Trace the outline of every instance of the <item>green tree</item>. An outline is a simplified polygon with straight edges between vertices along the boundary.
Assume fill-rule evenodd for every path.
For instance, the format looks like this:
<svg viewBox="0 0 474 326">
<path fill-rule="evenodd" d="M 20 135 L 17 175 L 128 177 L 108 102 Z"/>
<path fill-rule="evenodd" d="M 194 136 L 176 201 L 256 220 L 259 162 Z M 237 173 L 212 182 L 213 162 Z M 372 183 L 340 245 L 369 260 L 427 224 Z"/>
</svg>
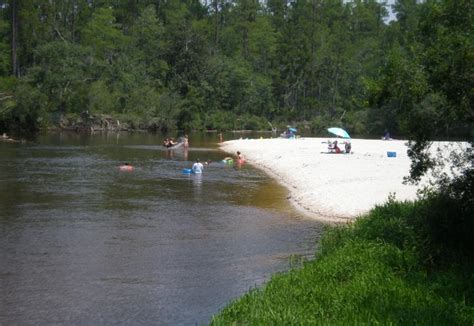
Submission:
<svg viewBox="0 0 474 326">
<path fill-rule="evenodd" d="M 133 48 L 139 51 L 136 55 L 135 59 L 145 66 L 147 73 L 147 75 L 157 81 L 159 85 L 163 85 L 168 69 L 168 65 L 164 59 L 165 57 L 164 27 L 157 17 L 156 11 L 154 6 L 149 6 L 143 10 L 141 14 L 137 19 L 132 31 Z"/>
<path fill-rule="evenodd" d="M 472 102 L 473 76 L 473 43 L 471 35 L 473 31 L 472 17 L 473 13 L 473 4 L 468 1 L 455 2 L 448 0 L 442 1 L 429 1 L 419 4 L 408 1 L 399 1 L 396 6 L 400 20 L 392 25 L 399 28 L 401 34 L 393 45 L 390 54 L 377 82 L 372 83 L 371 95 L 375 95 L 373 104 L 398 119 L 400 127 L 411 140 L 408 154 L 412 160 L 410 180 L 416 182 L 430 170 L 443 162 L 431 156 L 428 151 L 432 138 L 449 136 L 455 126 L 464 134 L 471 132 L 473 123 Z M 457 166 L 462 169 L 469 166 L 473 154 L 469 151 L 463 151 L 457 155 Z"/>
<path fill-rule="evenodd" d="M 168 85 L 179 92 L 182 96 L 186 95 L 192 85 L 199 83 L 202 76 L 205 63 L 207 43 L 205 36 L 200 32 L 202 31 L 193 24 L 193 12 L 186 5 L 176 0 L 168 2 L 163 8 L 164 12 L 165 30 L 165 58 L 170 68 L 168 72 L 167 79 Z"/>
<path fill-rule="evenodd" d="M 91 55 L 90 50 L 81 46 L 61 41 L 53 41 L 40 46 L 36 51 L 37 59 L 40 63 L 29 70 L 28 77 L 32 86 L 37 88 L 42 94 L 48 98 L 48 102 L 46 106 L 47 110 L 54 113 L 81 112 L 85 106 L 85 99 L 82 95 L 90 78 L 92 67 L 91 63 L 89 59 Z"/>
<path fill-rule="evenodd" d="M 10 50 L 10 46 L 8 40 L 8 36 L 10 32 L 8 21 L 0 15 L 0 76 L 8 76 L 11 72 L 11 63 Z"/>
<path fill-rule="evenodd" d="M 122 33 L 119 25 L 115 22 L 115 18 L 113 15 L 113 10 L 110 8 L 100 8 L 94 12 L 91 19 L 87 24 L 82 31 L 82 43 L 87 46 L 91 47 L 98 58 L 102 60 L 106 60 L 108 63 L 112 63 L 114 59 L 118 57 L 120 50 L 124 48 L 127 41 L 127 39 Z"/>
</svg>

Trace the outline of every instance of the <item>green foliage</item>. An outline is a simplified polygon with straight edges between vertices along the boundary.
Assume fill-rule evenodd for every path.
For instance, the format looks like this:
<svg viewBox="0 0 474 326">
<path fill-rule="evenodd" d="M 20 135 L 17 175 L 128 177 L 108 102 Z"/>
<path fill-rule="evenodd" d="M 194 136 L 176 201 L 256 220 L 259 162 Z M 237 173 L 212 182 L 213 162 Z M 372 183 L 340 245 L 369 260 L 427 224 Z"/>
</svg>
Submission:
<svg viewBox="0 0 474 326">
<path fill-rule="evenodd" d="M 388 128 L 395 135 L 403 134 L 419 142 L 436 137 L 469 135 L 472 128 L 473 22 L 473 1 L 397 1 L 395 8 L 398 20 L 385 25 L 386 8 L 377 1 L 252 1 L 242 0 L 220 1 L 97 1 L 75 0 L 55 1 L 17 0 L 18 18 L 17 52 L 20 80 L 41 91 L 47 97 L 45 110 L 51 116 L 43 118 L 55 123 L 58 114 L 79 113 L 86 110 L 97 113 L 126 114 L 146 120 L 152 117 L 164 120 L 169 128 L 222 129 L 241 127 L 258 128 L 263 124 L 246 117 L 278 121 L 285 125 L 290 122 L 309 123 L 313 131 L 322 132 L 333 123 L 343 125 L 353 134 L 380 134 Z M 0 8 L 0 78 L 11 75 L 12 14 L 9 5 Z M 164 94 L 174 94 L 176 106 L 171 115 L 162 116 L 156 102 Z M 249 121 L 241 124 L 231 123 L 221 115 Z"/>
<path fill-rule="evenodd" d="M 114 99 L 115 96 L 113 96 L 104 81 L 100 80 L 92 83 L 89 89 L 89 96 L 88 94 L 90 112 L 98 112 L 111 113 L 116 106 Z"/>
<path fill-rule="evenodd" d="M 15 108 L 16 104 L 15 98 L 13 92 L 16 86 L 16 79 L 12 77 L 0 77 L 0 130 L 7 130 L 12 123 L 11 119 L 13 118 L 12 113 L 13 109 Z"/>
<path fill-rule="evenodd" d="M 163 37 L 165 32 L 163 24 L 159 20 L 154 6 L 149 6 L 142 11 L 135 24 L 132 31 L 132 37 L 135 49 L 139 52 L 134 54 L 136 60 L 141 62 L 145 67 L 147 76 L 156 80 L 157 84 L 161 86 L 164 82 L 166 74 L 168 70 L 168 65 L 164 58 L 165 46 Z"/>
<path fill-rule="evenodd" d="M 42 94 L 48 98 L 47 105 L 43 108 L 52 112 L 79 112 L 83 110 L 85 102 L 84 97 L 80 95 L 85 87 L 91 69 L 91 65 L 88 59 L 90 54 L 89 50 L 79 45 L 58 41 L 50 42 L 38 47 L 36 52 L 37 60 L 41 63 L 30 69 L 29 76 L 31 79 L 30 84 L 39 90 Z"/>
<path fill-rule="evenodd" d="M 127 39 L 121 32 L 119 28 L 120 26 L 115 22 L 115 18 L 113 15 L 113 10 L 110 8 L 99 8 L 93 13 L 92 18 L 84 28 L 82 32 L 82 36 L 83 44 L 92 48 L 98 58 L 112 62 L 116 55 L 118 55 L 118 51 L 123 47 Z"/>
<path fill-rule="evenodd" d="M 7 76 L 9 77 L 1 77 L 0 80 L 0 92 L 12 92 L 16 84 L 17 79 L 11 76 Z"/>
<path fill-rule="evenodd" d="M 253 290 L 228 306 L 211 321 L 212 325 L 243 324 L 425 324 L 470 324 L 474 323 L 473 248 L 470 236 L 474 230 L 473 178 L 472 174 L 451 183 L 440 193 L 431 194 L 421 201 L 400 203 L 390 199 L 385 205 L 376 208 L 368 215 L 360 218 L 355 223 L 328 229 L 323 237 L 315 260 L 305 263 L 302 268 L 294 269 L 287 273 L 275 275 L 265 287 Z"/>
<path fill-rule="evenodd" d="M 7 76 L 11 71 L 10 48 L 9 44 L 7 42 L 8 29 L 8 25 L 7 21 L 0 19 L 0 76 Z"/>
<path fill-rule="evenodd" d="M 374 0 L 336 1 L 260 1 L 238 0 L 192 1 L 100 1 L 74 0 L 55 1 L 17 0 L 18 29 L 16 39 L 19 72 L 12 77 L 13 16 L 9 5 L 0 6 L 0 131 L 11 129 L 32 130 L 59 124 L 64 116 L 80 122 L 80 116 L 108 114 L 128 127 L 158 131 L 204 129 L 268 129 L 268 120 L 280 125 L 301 124 L 324 136 L 327 126 L 342 125 L 352 134 L 380 134 L 387 129 L 398 137 L 402 133 L 411 139 L 408 154 L 412 161 L 411 180 L 416 181 L 439 162 L 428 153 L 431 138 L 454 137 L 468 138 L 473 146 L 474 2 L 467 0 L 412 1 L 397 0 L 394 7 L 398 19 L 388 25 L 383 22 L 386 12 L 383 5 Z M 473 232 L 472 149 L 452 155 L 450 159 L 464 171 L 455 182 L 439 178 L 438 193 L 430 193 L 421 201 L 413 203 L 387 203 L 353 225 L 332 230 L 325 236 L 317 261 L 304 264 L 303 268 L 275 278 L 265 289 L 253 291 L 213 320 L 215 324 L 228 324 L 230 320 L 250 324 L 308 324 L 312 323 L 371 324 L 472 324 L 474 319 L 472 278 L 473 242 L 469 240 Z"/>
<path fill-rule="evenodd" d="M 385 125 L 389 124 L 382 119 L 395 116 L 397 123 L 391 130 L 401 130 L 411 139 L 409 154 L 412 160 L 410 181 L 418 182 L 422 175 L 437 165 L 445 163 L 431 157 L 427 151 L 430 139 L 451 136 L 468 138 L 474 122 L 474 116 L 472 112 L 473 94 L 472 90 L 473 86 L 472 78 L 474 66 L 472 30 L 474 26 L 472 19 L 474 7 L 471 1 L 444 1 L 429 1 L 419 4 L 412 1 L 399 1 L 395 7 L 399 20 L 392 26 L 397 39 L 393 41 L 387 62 L 376 81 L 370 84 L 371 103 L 373 110 L 384 109 L 384 113 L 374 115 Z"/>
<path fill-rule="evenodd" d="M 49 120 L 47 114 L 47 97 L 36 88 L 31 86 L 27 83 L 19 83 L 15 88 L 14 92 L 15 94 L 15 103 L 14 105 L 4 118 L 9 124 L 9 129 L 18 129 L 26 132 L 35 131 L 37 128 L 46 126 Z"/>
<path fill-rule="evenodd" d="M 206 129 L 211 130 L 226 129 L 231 130 L 239 128 L 235 125 L 236 121 L 236 117 L 234 115 L 226 113 L 222 111 L 214 111 L 207 114 L 206 113 L 204 125 Z"/>
</svg>

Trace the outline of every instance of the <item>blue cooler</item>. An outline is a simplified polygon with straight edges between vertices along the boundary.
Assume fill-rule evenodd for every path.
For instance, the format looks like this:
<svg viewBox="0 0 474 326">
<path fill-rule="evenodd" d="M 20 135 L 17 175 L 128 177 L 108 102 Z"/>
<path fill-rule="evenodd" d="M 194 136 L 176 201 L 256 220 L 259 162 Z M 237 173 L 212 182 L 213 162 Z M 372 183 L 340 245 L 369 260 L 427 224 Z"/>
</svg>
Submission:
<svg viewBox="0 0 474 326">
<path fill-rule="evenodd" d="M 388 151 L 387 153 L 387 157 L 396 157 L 396 152 L 394 152 Z"/>
</svg>

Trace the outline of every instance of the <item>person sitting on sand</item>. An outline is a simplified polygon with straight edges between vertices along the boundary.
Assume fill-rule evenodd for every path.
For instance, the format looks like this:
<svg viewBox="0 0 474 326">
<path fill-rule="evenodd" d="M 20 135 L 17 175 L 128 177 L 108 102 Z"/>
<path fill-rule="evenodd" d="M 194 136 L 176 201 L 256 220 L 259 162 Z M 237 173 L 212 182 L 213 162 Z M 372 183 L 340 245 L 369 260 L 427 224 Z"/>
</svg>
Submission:
<svg viewBox="0 0 474 326">
<path fill-rule="evenodd" d="M 382 140 L 392 140 L 392 138 L 390 136 L 390 132 L 387 130 L 386 130 L 383 137 L 382 136 Z"/>
<path fill-rule="evenodd" d="M 333 148 L 334 144 L 335 143 L 330 140 L 327 141 L 328 147 L 328 149 L 330 152 Z"/>
<path fill-rule="evenodd" d="M 345 152 L 347 153 L 351 153 L 351 143 L 348 141 L 346 141 L 345 144 Z"/>
<path fill-rule="evenodd" d="M 335 153 L 337 154 L 341 153 L 341 149 L 338 146 L 338 142 L 336 139 L 333 143 L 329 142 L 328 141 L 329 146 L 328 144 L 328 149 L 330 153 Z"/>
<path fill-rule="evenodd" d="M 333 147 L 336 154 L 342 153 L 341 152 L 341 150 L 338 146 L 338 144 L 337 139 L 334 143 Z"/>
</svg>

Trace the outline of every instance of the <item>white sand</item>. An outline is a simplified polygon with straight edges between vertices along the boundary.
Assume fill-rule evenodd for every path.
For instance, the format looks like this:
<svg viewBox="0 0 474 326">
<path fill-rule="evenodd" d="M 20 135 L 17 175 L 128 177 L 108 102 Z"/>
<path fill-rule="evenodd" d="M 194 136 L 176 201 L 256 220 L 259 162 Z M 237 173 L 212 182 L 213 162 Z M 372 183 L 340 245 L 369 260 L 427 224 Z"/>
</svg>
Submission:
<svg viewBox="0 0 474 326">
<path fill-rule="evenodd" d="M 290 139 L 276 138 L 274 139 L 243 139 L 224 142 L 220 145 L 223 150 L 233 154 L 238 150 L 242 152 L 248 163 L 262 169 L 285 185 L 290 190 L 290 200 L 309 215 L 320 220 L 330 222 L 342 222 L 354 219 L 361 214 L 367 212 L 377 204 L 382 204 L 387 201 L 389 194 L 394 194 L 397 200 L 411 200 L 416 199 L 418 186 L 408 185 L 403 185 L 403 178 L 409 174 L 410 160 L 407 155 L 406 141 L 394 140 L 390 141 L 376 140 L 351 139 L 353 154 L 327 154 L 327 138 L 308 138 Z M 446 152 L 445 146 L 452 146 L 453 143 L 438 143 L 433 144 L 432 150 L 439 148 Z M 397 152 L 395 158 L 387 157 L 387 151 Z"/>
</svg>

